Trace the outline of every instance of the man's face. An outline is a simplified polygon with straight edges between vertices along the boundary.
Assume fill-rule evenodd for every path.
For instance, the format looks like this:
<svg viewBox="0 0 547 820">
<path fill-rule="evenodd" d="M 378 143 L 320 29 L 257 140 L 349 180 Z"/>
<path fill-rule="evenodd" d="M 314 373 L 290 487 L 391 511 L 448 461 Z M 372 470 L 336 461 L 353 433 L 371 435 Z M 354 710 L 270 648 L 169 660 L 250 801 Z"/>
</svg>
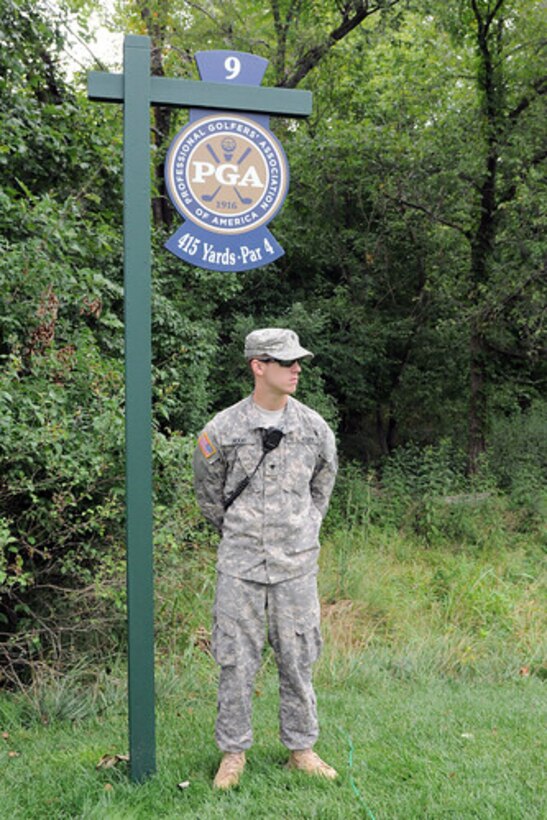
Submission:
<svg viewBox="0 0 547 820">
<path fill-rule="evenodd" d="M 298 359 L 289 363 L 285 362 L 281 363 L 276 360 L 271 359 L 266 361 L 256 360 L 258 367 L 258 374 L 261 377 L 264 387 L 274 393 L 281 395 L 290 395 L 295 393 L 298 385 L 299 376 L 302 369 Z"/>
</svg>

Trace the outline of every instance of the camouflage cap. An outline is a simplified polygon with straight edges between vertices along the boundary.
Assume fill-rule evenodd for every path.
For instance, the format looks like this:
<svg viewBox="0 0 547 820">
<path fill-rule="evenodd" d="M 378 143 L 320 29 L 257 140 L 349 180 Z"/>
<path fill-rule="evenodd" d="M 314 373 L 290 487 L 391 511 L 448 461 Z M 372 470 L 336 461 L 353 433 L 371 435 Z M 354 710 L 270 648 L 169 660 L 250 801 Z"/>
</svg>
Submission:
<svg viewBox="0 0 547 820">
<path fill-rule="evenodd" d="M 254 358 L 269 357 L 282 360 L 290 360 L 313 356 L 314 354 L 304 348 L 300 344 L 298 335 L 289 329 L 273 328 L 265 328 L 253 331 L 246 336 L 244 354 L 247 361 Z"/>
</svg>

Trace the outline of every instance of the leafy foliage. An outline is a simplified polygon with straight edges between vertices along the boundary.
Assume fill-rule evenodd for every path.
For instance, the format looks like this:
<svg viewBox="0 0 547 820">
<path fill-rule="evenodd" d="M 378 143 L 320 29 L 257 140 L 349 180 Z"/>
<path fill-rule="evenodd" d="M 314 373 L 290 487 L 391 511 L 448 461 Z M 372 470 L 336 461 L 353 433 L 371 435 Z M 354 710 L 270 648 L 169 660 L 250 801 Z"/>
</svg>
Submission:
<svg viewBox="0 0 547 820">
<path fill-rule="evenodd" d="M 314 114 L 308 123 L 272 122 L 291 160 L 291 190 L 273 229 L 288 253 L 275 265 L 241 274 L 222 274 L 184 266 L 162 247 L 175 219 L 164 192 L 162 162 L 169 139 L 185 115 L 154 109 L 151 141 L 154 159 L 153 403 L 158 561 L 168 570 L 181 548 L 193 559 L 212 536 L 192 505 L 189 465 L 193 436 L 211 413 L 247 394 L 251 380 L 241 353 L 243 336 L 256 326 L 291 326 L 317 355 L 307 367 L 299 397 L 320 411 L 337 429 L 342 453 L 353 462 L 343 470 L 329 525 L 350 523 L 353 530 L 382 525 L 434 546 L 458 539 L 479 548 L 536 526 L 544 504 L 545 456 L 540 442 L 544 413 L 540 397 L 545 380 L 543 311 L 545 276 L 543 137 L 545 82 L 541 72 L 540 4 L 528 1 L 446 3 L 436 0 L 365 3 L 290 2 L 198 3 L 127 2 L 117 11 L 127 30 L 152 36 L 154 75 L 196 76 L 191 54 L 198 48 L 241 48 L 270 58 L 266 83 L 291 87 L 301 82 L 314 91 Z M 0 9 L 0 360 L 0 627 L 11 662 L 24 664 L 51 641 L 60 652 L 95 607 L 97 635 L 108 611 L 111 647 L 123 628 L 123 284 L 121 234 L 121 113 L 116 106 L 90 104 L 79 85 L 61 73 L 62 26 L 46 4 L 9 0 Z M 93 4 L 72 0 L 66 5 L 84 20 Z"/>
</svg>

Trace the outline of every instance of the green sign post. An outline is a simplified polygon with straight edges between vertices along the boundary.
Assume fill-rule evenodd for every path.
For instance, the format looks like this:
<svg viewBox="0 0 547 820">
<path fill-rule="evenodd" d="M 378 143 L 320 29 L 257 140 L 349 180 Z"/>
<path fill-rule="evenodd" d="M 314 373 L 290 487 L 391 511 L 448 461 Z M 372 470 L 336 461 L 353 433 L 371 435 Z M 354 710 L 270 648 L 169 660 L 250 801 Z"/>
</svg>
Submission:
<svg viewBox="0 0 547 820">
<path fill-rule="evenodd" d="M 154 657 L 152 500 L 151 313 L 150 105 L 160 105 L 259 113 L 303 118 L 311 113 L 311 92 L 156 77 L 150 76 L 150 37 L 129 35 L 124 40 L 124 74 L 91 72 L 88 77 L 88 95 L 91 100 L 124 104 L 124 245 L 126 416 L 126 527 L 127 549 L 128 663 L 128 688 L 129 744 L 131 780 L 140 782 L 155 772 Z"/>
</svg>

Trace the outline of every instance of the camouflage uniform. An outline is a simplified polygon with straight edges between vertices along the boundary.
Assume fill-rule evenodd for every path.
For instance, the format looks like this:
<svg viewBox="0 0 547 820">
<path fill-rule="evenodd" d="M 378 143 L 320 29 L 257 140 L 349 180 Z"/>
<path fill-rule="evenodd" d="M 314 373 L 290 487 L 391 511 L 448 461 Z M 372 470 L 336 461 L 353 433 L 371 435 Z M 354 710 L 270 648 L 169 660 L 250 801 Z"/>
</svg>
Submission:
<svg viewBox="0 0 547 820">
<path fill-rule="evenodd" d="M 251 703 L 254 676 L 259 668 L 266 624 L 279 671 L 281 741 L 290 749 L 312 748 L 318 735 L 316 703 L 311 681 L 311 667 L 320 652 L 319 613 L 316 579 L 320 527 L 334 483 L 337 464 L 334 434 L 319 414 L 289 396 L 280 427 L 285 433 L 277 449 L 269 453 L 245 490 L 225 512 L 224 503 L 244 477 L 252 473 L 261 457 L 263 422 L 251 396 L 218 414 L 204 429 L 194 459 L 196 497 L 204 516 L 221 531 L 217 568 L 218 578 L 214 611 L 213 654 L 221 668 L 216 736 L 219 747 L 226 752 L 243 751 L 252 744 Z"/>
</svg>

